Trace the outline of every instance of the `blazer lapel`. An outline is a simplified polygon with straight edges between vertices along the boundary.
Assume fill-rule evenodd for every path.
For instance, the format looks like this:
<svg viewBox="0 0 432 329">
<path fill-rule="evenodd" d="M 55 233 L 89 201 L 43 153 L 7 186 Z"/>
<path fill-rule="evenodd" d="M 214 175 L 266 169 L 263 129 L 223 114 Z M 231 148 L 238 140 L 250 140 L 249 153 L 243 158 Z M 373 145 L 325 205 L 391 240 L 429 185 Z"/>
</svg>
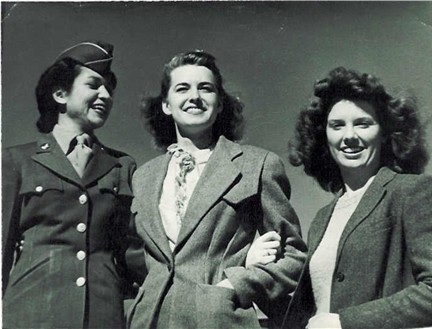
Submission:
<svg viewBox="0 0 432 329">
<path fill-rule="evenodd" d="M 138 172 L 136 173 L 143 176 L 134 177 L 135 183 L 133 187 L 135 196 L 139 196 L 139 200 L 135 197 L 133 204 L 132 212 L 137 212 L 143 215 L 138 217 L 142 220 L 136 222 L 136 225 L 145 231 L 154 244 L 163 254 L 168 261 L 171 261 L 172 257 L 172 253 L 166 235 L 158 207 L 163 185 L 171 156 L 167 154 L 155 159 L 145 172 Z"/>
<path fill-rule="evenodd" d="M 308 241 L 309 255 L 311 256 L 317 248 L 323 237 L 326 230 L 332 214 L 334 208 L 341 193 L 339 192 L 336 196 L 334 200 L 321 212 L 317 216 L 314 220 L 314 223 L 310 227 L 314 230 L 310 232 Z"/>
<path fill-rule="evenodd" d="M 240 171 L 232 161 L 236 157 L 241 155 L 242 151 L 239 145 L 229 141 L 222 136 L 219 140 L 195 188 L 188 205 L 176 245 L 176 250 L 191 233 L 210 209 L 228 189 L 235 185 L 237 178 L 241 175 Z"/>
<path fill-rule="evenodd" d="M 386 167 L 380 168 L 380 170 L 374 180 L 364 194 L 359 203 L 357 207 L 349 220 L 342 234 L 341 238 L 339 242 L 337 256 L 337 263 L 339 260 L 340 254 L 348 237 L 362 221 L 366 219 L 368 216 L 380 202 L 386 191 L 385 186 L 388 182 L 392 180 L 396 174 L 396 173 Z"/>
<path fill-rule="evenodd" d="M 70 162 L 56 141 L 52 134 L 46 134 L 40 136 L 37 141 L 37 149 L 36 153 L 32 157 L 32 159 L 37 162 L 59 175 L 82 186 L 81 180 Z"/>
</svg>

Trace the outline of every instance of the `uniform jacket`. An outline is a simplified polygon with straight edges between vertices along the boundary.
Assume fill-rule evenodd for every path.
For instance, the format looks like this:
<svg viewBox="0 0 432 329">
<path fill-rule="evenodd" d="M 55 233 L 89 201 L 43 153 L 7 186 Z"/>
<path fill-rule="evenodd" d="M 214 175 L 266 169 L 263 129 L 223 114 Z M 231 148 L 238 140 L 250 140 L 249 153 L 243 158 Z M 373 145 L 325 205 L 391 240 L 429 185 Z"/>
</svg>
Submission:
<svg viewBox="0 0 432 329">
<path fill-rule="evenodd" d="M 2 219 L 3 239 L 3 288 L 5 292 L 3 302 L 3 325 L 7 328 L 82 328 L 87 326 L 93 328 L 120 328 L 124 326 L 122 269 L 124 264 L 125 236 L 130 219 L 130 206 L 132 195 L 130 186 L 132 174 L 136 166 L 132 158 L 124 154 L 104 147 L 97 140 L 93 145 L 93 155 L 82 178 L 79 177 L 52 135 L 40 135 L 37 142 L 10 148 L 3 151 L 3 215 Z M 22 251 L 16 252 L 20 246 Z"/>
<path fill-rule="evenodd" d="M 339 313 L 342 329 L 361 328 L 408 328 L 428 326 L 432 324 L 432 177 L 424 175 L 397 174 L 384 166 L 379 172 L 367 190 L 345 228 L 338 246 L 337 260 L 332 283 L 330 312 Z M 337 200 L 337 197 L 332 203 L 319 211 L 310 228 L 308 242 L 310 250 L 305 267 L 285 320 L 284 328 L 303 328 L 314 312 L 314 304 L 309 273 L 309 260 L 322 238 Z"/>
<path fill-rule="evenodd" d="M 128 323 L 131 328 L 260 328 L 252 304 L 252 300 L 271 316 L 278 311 L 277 306 L 284 305 L 295 287 L 302 268 L 305 256 L 305 245 L 300 236 L 298 219 L 289 202 L 290 188 L 282 163 L 275 154 L 250 146 L 241 146 L 221 136 L 196 186 L 189 202 L 175 248 L 172 252 L 165 234 L 158 207 L 163 183 L 171 155 L 163 155 L 145 164 L 138 169 L 133 179 L 134 198 L 131 211 L 136 214 L 135 221 L 138 233 L 144 239 L 148 274 L 130 311 Z M 282 238 L 282 255 L 276 263 L 255 266 L 249 269 L 243 268 L 247 252 L 254 239 L 257 230 L 262 233 L 272 230 L 279 232 Z M 219 282 L 227 277 L 236 290 L 215 286 Z"/>
</svg>

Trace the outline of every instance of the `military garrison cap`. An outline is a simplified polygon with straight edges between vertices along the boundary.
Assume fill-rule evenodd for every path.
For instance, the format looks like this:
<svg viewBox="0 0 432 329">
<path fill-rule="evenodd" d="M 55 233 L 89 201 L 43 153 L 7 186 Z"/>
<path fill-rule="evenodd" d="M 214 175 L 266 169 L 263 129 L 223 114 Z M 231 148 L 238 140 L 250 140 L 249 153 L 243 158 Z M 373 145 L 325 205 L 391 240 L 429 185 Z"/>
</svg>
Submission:
<svg viewBox="0 0 432 329">
<path fill-rule="evenodd" d="M 104 76 L 111 73 L 111 65 L 113 57 L 113 45 L 104 42 L 98 41 L 84 41 L 73 46 L 63 51 L 57 58 L 55 62 L 65 58 L 70 58 L 77 61 L 81 64 L 91 69 Z"/>
</svg>

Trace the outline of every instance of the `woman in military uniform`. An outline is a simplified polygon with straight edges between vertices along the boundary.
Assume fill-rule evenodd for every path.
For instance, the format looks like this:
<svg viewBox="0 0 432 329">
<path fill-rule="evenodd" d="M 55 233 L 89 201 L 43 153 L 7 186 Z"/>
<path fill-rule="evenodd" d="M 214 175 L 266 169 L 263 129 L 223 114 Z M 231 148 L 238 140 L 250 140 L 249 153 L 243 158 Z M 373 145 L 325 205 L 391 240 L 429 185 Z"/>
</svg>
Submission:
<svg viewBox="0 0 432 329">
<path fill-rule="evenodd" d="M 3 328 L 124 328 L 123 296 L 126 271 L 124 251 L 127 246 L 127 233 L 132 195 L 130 186 L 131 176 L 136 167 L 134 160 L 124 153 L 107 148 L 94 136 L 94 131 L 105 123 L 112 107 L 112 94 L 117 82 L 111 68 L 113 46 L 100 42 L 82 42 L 62 52 L 56 60 L 41 76 L 36 91 L 40 117 L 36 125 L 41 133 L 35 142 L 13 147 L 3 151 L 3 313 Z"/>
</svg>

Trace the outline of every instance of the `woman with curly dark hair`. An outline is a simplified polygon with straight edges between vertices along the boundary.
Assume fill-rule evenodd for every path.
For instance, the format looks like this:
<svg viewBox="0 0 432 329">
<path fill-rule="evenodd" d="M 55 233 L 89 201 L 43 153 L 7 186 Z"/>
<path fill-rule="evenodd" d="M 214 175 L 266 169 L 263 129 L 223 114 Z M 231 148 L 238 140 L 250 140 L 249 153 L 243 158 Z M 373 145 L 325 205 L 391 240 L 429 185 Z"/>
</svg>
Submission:
<svg viewBox="0 0 432 329">
<path fill-rule="evenodd" d="M 315 97 L 309 107 L 301 112 L 296 128 L 296 139 L 290 143 L 290 162 L 295 166 L 303 165 L 305 173 L 315 178 L 323 189 L 336 194 L 335 200 L 319 211 L 311 225 L 308 236 L 309 253 L 305 267 L 284 322 L 285 328 L 406 328 L 432 326 L 432 250 L 430 246 L 432 238 L 432 177 L 421 174 L 428 160 L 422 128 L 417 113 L 417 108 L 414 100 L 392 97 L 376 77 L 340 67 L 331 71 L 327 77 L 315 83 Z"/>
<path fill-rule="evenodd" d="M 294 289 L 302 268 L 306 249 L 301 237 L 298 219 L 289 202 L 290 186 L 281 161 L 275 154 L 252 146 L 241 145 L 235 142 L 241 138 L 243 123 L 241 103 L 224 90 L 220 73 L 213 56 L 199 50 L 177 55 L 165 66 L 160 96 L 145 100 L 143 107 L 143 116 L 158 146 L 167 153 L 141 166 L 133 176 L 134 199 L 132 207 L 138 232 L 144 240 L 148 274 L 130 311 L 128 325 L 133 328 L 260 328 L 253 306 L 253 301 L 272 319 L 281 314 L 282 306 L 287 304 L 287 297 Z M 257 231 L 263 234 L 257 245 L 252 246 Z M 281 257 L 275 257 L 276 248 L 281 245 Z"/>
</svg>

